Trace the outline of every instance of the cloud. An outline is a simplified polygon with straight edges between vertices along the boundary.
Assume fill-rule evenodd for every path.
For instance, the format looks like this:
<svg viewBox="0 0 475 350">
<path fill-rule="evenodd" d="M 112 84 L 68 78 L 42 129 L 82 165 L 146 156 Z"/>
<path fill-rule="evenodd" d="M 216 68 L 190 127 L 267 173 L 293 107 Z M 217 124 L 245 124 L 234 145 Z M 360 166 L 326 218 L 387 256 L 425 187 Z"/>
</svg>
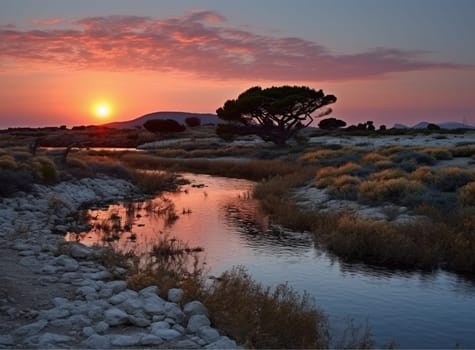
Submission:
<svg viewBox="0 0 475 350">
<path fill-rule="evenodd" d="M 62 23 L 64 20 L 60 18 L 35 18 L 31 20 L 32 25 L 33 24 L 42 25 L 54 25 Z"/>
<path fill-rule="evenodd" d="M 391 73 L 437 69 L 463 69 L 468 67 L 456 64 L 433 62 L 423 58 L 424 53 L 387 48 L 378 48 L 355 54 L 333 54 L 325 47 L 315 42 L 298 38 L 263 35 L 226 26 L 226 18 L 215 12 L 203 10 L 193 12 L 184 16 L 159 19 L 143 16 L 122 16 L 88 17 L 77 21 L 71 29 L 47 29 L 23 31 L 4 28 L 0 30 L 0 60 L 13 60 L 19 65 L 45 63 L 77 69 L 156 71 L 162 72 L 175 71 L 192 73 L 204 77 L 218 79 L 252 79 L 288 81 L 338 81 L 356 79 L 375 79 Z M 49 19 L 49 24 L 59 23 L 60 19 Z"/>
</svg>

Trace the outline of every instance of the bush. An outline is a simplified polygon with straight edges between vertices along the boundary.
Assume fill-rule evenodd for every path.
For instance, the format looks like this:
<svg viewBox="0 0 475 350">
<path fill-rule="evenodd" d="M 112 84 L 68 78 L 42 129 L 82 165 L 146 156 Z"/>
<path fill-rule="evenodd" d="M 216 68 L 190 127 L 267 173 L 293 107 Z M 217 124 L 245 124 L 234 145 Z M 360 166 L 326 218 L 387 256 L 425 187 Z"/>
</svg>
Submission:
<svg viewBox="0 0 475 350">
<path fill-rule="evenodd" d="M 409 180 L 405 178 L 392 178 L 387 180 L 367 180 L 360 183 L 358 190 L 358 198 L 363 201 L 375 202 L 377 203 L 388 202 L 406 204 L 415 200 L 418 196 L 422 196 L 427 189 L 419 182 L 413 180 Z"/>
<path fill-rule="evenodd" d="M 36 176 L 42 181 L 48 183 L 52 183 L 58 181 L 58 171 L 54 162 L 50 158 L 42 156 L 37 157 L 33 158 L 33 166 L 35 170 Z"/>
<path fill-rule="evenodd" d="M 357 175 L 361 167 L 355 163 L 350 162 L 344 165 L 337 167 L 328 166 L 317 170 L 316 177 L 316 188 L 322 188 L 333 185 L 335 180 L 338 176 L 345 175 L 349 175 L 353 176 Z"/>
<path fill-rule="evenodd" d="M 475 206 L 475 182 L 471 182 L 459 189 L 458 196 L 458 202 L 462 207 Z"/>
<path fill-rule="evenodd" d="M 6 169 L 10 169 L 12 170 L 17 168 L 18 166 L 17 162 L 16 161 L 12 156 L 8 155 L 1 155 L 0 158 L 0 168 Z"/>
<path fill-rule="evenodd" d="M 301 296 L 294 290 L 286 284 L 279 285 L 273 289 L 266 288 L 252 279 L 242 267 L 224 273 L 214 281 L 204 300 L 210 312 L 212 322 L 219 328 L 224 329 L 239 343 L 249 348 L 266 348 L 270 349 L 293 348 L 327 348 L 329 343 L 328 334 L 328 324 L 326 316 L 314 306 L 314 302 L 306 293 Z"/>
<path fill-rule="evenodd" d="M 185 120 L 185 124 L 189 127 L 197 127 L 201 125 L 201 119 L 197 117 L 187 117 Z"/>
<path fill-rule="evenodd" d="M 31 191 L 32 186 L 33 182 L 33 177 L 29 171 L 23 170 L 16 170 L 6 169 L 0 168 L 0 184 L 1 182 L 0 191 L 0 196 L 3 197 L 9 196 L 13 194 L 18 191 L 22 191 L 27 192 Z"/>
<path fill-rule="evenodd" d="M 333 183 L 329 186 L 330 190 L 330 193 L 334 195 L 339 198 L 350 200 L 355 200 L 357 197 L 358 187 L 361 181 L 358 177 L 353 176 L 349 175 L 341 175 L 334 179 Z"/>
<path fill-rule="evenodd" d="M 403 163 L 414 162 L 418 165 L 433 165 L 436 163 L 436 159 L 432 156 L 428 154 L 411 150 L 403 150 L 405 151 L 400 151 L 396 153 L 391 156 L 391 160 L 397 163 Z"/>
<path fill-rule="evenodd" d="M 438 160 L 449 160 L 453 158 L 453 156 L 451 152 L 448 149 L 439 147 L 440 148 L 433 148 L 425 149 L 422 151 L 428 154 Z"/>
<path fill-rule="evenodd" d="M 326 130 L 334 130 L 346 126 L 346 122 L 345 121 L 334 118 L 325 118 L 327 119 L 323 119 L 318 123 L 318 127 L 321 129 Z"/>
<path fill-rule="evenodd" d="M 441 170 L 437 175 L 435 181 L 435 186 L 439 191 L 448 192 L 452 192 L 472 181 L 475 181 L 475 171 L 473 170 L 465 169 L 457 167 L 448 167 Z"/>
<path fill-rule="evenodd" d="M 185 126 L 184 126 L 173 119 L 154 119 L 148 120 L 143 125 L 145 129 L 151 132 L 160 133 L 168 133 L 181 132 L 185 130 Z"/>
</svg>

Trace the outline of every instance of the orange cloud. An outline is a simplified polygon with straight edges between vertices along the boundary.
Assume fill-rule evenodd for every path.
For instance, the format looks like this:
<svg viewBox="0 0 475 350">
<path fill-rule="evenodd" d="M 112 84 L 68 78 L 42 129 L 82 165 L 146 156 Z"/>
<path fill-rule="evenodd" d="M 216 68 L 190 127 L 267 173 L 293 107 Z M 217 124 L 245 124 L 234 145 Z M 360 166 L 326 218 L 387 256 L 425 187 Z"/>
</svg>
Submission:
<svg viewBox="0 0 475 350">
<path fill-rule="evenodd" d="M 162 72 L 178 71 L 212 79 L 251 79 L 289 81 L 339 81 L 359 79 L 374 79 L 392 73 L 422 70 L 465 69 L 472 67 L 449 63 L 438 63 L 423 58 L 425 53 L 387 48 L 378 48 L 355 54 L 333 54 L 325 47 L 314 42 L 297 38 L 284 38 L 256 34 L 248 31 L 229 28 L 223 24 L 227 19 L 212 11 L 197 11 L 184 16 L 161 19 L 137 16 L 121 16 L 91 17 L 78 20 L 71 29 L 20 30 L 0 29 L 0 60 L 12 62 L 23 68 L 28 64 L 51 64 L 70 69 L 91 69 L 109 71 L 142 71 L 146 70 Z"/>
</svg>

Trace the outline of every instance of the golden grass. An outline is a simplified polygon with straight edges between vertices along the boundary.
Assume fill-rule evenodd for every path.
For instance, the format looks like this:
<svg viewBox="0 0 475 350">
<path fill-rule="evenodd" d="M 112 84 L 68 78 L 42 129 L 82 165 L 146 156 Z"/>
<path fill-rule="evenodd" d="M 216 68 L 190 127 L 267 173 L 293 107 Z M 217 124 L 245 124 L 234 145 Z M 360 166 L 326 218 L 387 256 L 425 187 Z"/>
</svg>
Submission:
<svg viewBox="0 0 475 350">
<path fill-rule="evenodd" d="M 400 203 L 410 196 L 419 195 L 423 194 L 426 190 L 425 186 L 419 182 L 414 180 L 409 180 L 405 178 L 392 178 L 385 180 L 367 180 L 360 183 L 358 190 L 358 197 L 360 200 L 379 203 L 385 202 Z"/>
<path fill-rule="evenodd" d="M 458 194 L 458 201 L 459 205 L 463 207 L 467 207 L 471 206 L 475 207 L 475 182 L 470 182 L 464 186 L 459 189 Z"/>
<path fill-rule="evenodd" d="M 260 180 L 277 175 L 283 175 L 291 173 L 296 170 L 296 165 L 282 160 L 255 160 L 235 161 L 196 159 L 167 159 L 145 154 L 126 154 L 120 159 L 124 164 L 137 169 L 145 169 L 183 171 L 187 171 L 228 177 L 243 178 L 254 180 Z"/>
<path fill-rule="evenodd" d="M 279 285 L 273 289 L 264 287 L 252 279 L 243 268 L 238 267 L 226 272 L 216 279 L 205 296 L 204 301 L 210 312 L 212 322 L 219 328 L 223 329 L 241 344 L 248 348 L 285 349 L 327 348 L 329 343 L 328 334 L 328 322 L 324 314 L 316 308 L 313 300 L 306 294 L 300 295 L 286 284 Z"/>
</svg>

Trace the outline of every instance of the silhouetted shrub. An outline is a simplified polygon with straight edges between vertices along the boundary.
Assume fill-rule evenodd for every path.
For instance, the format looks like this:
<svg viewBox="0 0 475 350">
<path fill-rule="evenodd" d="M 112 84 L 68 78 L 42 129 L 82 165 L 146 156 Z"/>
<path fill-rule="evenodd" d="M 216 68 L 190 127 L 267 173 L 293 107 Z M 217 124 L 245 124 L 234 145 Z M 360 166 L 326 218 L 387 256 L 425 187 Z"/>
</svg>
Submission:
<svg viewBox="0 0 475 350">
<path fill-rule="evenodd" d="M 197 127 L 201 125 L 201 119 L 197 117 L 187 117 L 185 120 L 185 124 L 189 127 Z"/>
<path fill-rule="evenodd" d="M 441 127 L 439 125 L 431 123 L 429 123 L 426 127 L 427 130 L 441 130 Z"/>
<path fill-rule="evenodd" d="M 149 131 L 157 133 L 171 133 L 184 131 L 186 128 L 175 120 L 171 119 L 152 119 L 154 120 L 149 120 L 144 123 L 144 128 L 148 130 Z"/>
<path fill-rule="evenodd" d="M 321 129 L 326 130 L 333 130 L 347 126 L 345 121 L 334 118 L 325 118 L 327 119 L 323 119 L 318 123 L 318 127 Z"/>
<path fill-rule="evenodd" d="M 33 177 L 29 171 L 23 170 L 15 170 L 0 168 L 0 196 L 3 197 L 9 196 L 19 191 L 29 192 L 31 190 L 33 182 Z"/>
</svg>

